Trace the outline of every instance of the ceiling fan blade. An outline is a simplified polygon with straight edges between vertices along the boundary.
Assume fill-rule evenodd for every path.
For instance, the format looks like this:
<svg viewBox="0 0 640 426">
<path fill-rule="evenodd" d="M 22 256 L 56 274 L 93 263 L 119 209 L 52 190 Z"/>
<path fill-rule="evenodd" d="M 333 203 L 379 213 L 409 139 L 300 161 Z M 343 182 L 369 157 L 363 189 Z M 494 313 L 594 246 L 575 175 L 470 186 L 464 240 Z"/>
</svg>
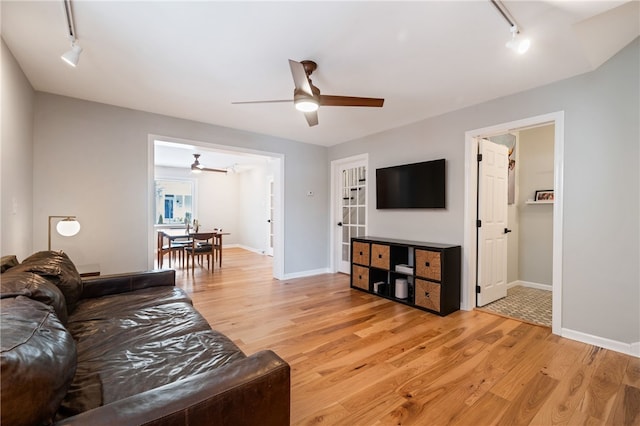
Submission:
<svg viewBox="0 0 640 426">
<path fill-rule="evenodd" d="M 344 106 L 367 107 L 382 107 L 384 103 L 384 99 L 377 98 L 350 97 L 346 96 L 320 95 L 320 106 Z"/>
<path fill-rule="evenodd" d="M 312 126 L 318 125 L 318 116 L 317 111 L 314 111 L 310 112 L 305 112 L 304 114 L 309 126 L 310 127 L 314 127 Z"/>
<path fill-rule="evenodd" d="M 227 171 L 226 169 L 222 169 L 206 168 L 203 167 L 199 170 L 211 172 L 227 173 Z"/>
<path fill-rule="evenodd" d="M 291 71 L 295 86 L 295 88 L 302 91 L 310 96 L 314 96 L 303 64 L 299 62 L 295 61 L 289 59 L 289 62 Z"/>
<path fill-rule="evenodd" d="M 231 104 L 250 104 L 269 103 L 278 103 L 293 102 L 293 100 L 289 99 L 287 100 L 274 100 L 254 101 L 247 101 L 231 102 Z"/>
</svg>

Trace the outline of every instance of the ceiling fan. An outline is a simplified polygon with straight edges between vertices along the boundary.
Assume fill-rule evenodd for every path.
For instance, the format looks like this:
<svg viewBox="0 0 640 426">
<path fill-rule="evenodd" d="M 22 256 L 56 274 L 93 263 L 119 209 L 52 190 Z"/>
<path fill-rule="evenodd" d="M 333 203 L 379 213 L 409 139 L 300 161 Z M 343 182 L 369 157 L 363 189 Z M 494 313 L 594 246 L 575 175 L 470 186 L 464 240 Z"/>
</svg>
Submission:
<svg viewBox="0 0 640 426">
<path fill-rule="evenodd" d="M 306 119 L 310 127 L 318 124 L 318 118 L 317 111 L 320 106 L 339 106 L 370 107 L 382 107 L 385 99 L 377 98 L 372 98 L 326 95 L 322 95 L 317 87 L 313 85 L 310 77 L 313 71 L 317 69 L 317 64 L 309 60 L 304 60 L 300 62 L 289 60 L 289 63 L 295 86 L 293 100 L 273 100 L 259 101 L 231 102 L 235 104 L 268 103 L 289 102 L 293 102 L 296 108 L 304 113 Z"/>
<path fill-rule="evenodd" d="M 227 174 L 227 169 L 206 168 L 201 165 L 199 161 L 199 158 L 201 154 L 194 154 L 192 155 L 196 158 L 194 162 L 191 166 L 191 171 L 194 173 L 201 173 L 202 171 L 215 172 L 223 173 Z"/>
</svg>

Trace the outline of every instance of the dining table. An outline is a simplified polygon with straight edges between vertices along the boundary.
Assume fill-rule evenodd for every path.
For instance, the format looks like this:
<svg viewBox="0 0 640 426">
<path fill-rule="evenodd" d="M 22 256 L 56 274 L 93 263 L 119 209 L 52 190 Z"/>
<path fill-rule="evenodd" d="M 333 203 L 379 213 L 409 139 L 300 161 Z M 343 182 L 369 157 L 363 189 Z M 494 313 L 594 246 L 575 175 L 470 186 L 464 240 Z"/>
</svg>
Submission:
<svg viewBox="0 0 640 426">
<path fill-rule="evenodd" d="M 174 241 L 184 240 L 188 240 L 193 237 L 194 234 L 199 233 L 213 233 L 219 240 L 220 249 L 219 250 L 219 265 L 221 268 L 222 260 L 222 237 L 226 235 L 230 235 L 230 232 L 222 232 L 221 230 L 213 228 L 213 230 L 200 228 L 197 233 L 191 228 L 168 228 L 158 231 L 162 232 L 164 237 L 167 238 L 169 246 L 170 248 Z"/>
</svg>

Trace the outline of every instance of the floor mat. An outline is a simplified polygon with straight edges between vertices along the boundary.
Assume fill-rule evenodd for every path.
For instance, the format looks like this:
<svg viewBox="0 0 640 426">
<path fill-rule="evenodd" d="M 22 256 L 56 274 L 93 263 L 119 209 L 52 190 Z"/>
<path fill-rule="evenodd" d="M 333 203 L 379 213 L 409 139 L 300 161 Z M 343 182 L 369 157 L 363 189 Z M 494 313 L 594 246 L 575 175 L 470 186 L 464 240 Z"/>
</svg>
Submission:
<svg viewBox="0 0 640 426">
<path fill-rule="evenodd" d="M 528 287 L 519 286 L 515 286 L 507 290 L 507 297 L 498 300 L 478 309 L 506 316 L 524 320 L 536 324 L 551 327 L 552 315 L 552 292 Z"/>
</svg>

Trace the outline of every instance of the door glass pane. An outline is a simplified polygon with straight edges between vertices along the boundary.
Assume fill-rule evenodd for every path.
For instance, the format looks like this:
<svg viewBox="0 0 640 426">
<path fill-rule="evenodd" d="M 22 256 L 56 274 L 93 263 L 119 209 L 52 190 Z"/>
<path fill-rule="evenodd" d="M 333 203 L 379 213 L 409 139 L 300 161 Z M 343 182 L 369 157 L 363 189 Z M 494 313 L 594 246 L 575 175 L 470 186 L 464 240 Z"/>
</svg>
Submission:
<svg viewBox="0 0 640 426">
<path fill-rule="evenodd" d="M 349 253 L 350 246 L 346 244 L 342 244 L 342 260 L 346 262 L 349 262 L 350 260 L 349 256 L 350 252 Z"/>
<path fill-rule="evenodd" d="M 357 208 L 358 212 L 358 221 L 357 223 L 361 225 L 362 224 L 364 224 L 365 220 L 365 207 L 359 207 Z"/>
<path fill-rule="evenodd" d="M 364 205 L 366 201 L 366 194 L 365 187 L 359 187 L 358 190 L 358 199 L 357 204 L 362 205 Z"/>
<path fill-rule="evenodd" d="M 366 167 L 356 167 L 342 170 L 342 177 L 340 193 L 341 219 L 342 224 L 341 233 L 342 240 L 339 248 L 342 262 L 350 262 L 350 250 L 351 238 L 365 235 L 366 192 Z"/>
</svg>

